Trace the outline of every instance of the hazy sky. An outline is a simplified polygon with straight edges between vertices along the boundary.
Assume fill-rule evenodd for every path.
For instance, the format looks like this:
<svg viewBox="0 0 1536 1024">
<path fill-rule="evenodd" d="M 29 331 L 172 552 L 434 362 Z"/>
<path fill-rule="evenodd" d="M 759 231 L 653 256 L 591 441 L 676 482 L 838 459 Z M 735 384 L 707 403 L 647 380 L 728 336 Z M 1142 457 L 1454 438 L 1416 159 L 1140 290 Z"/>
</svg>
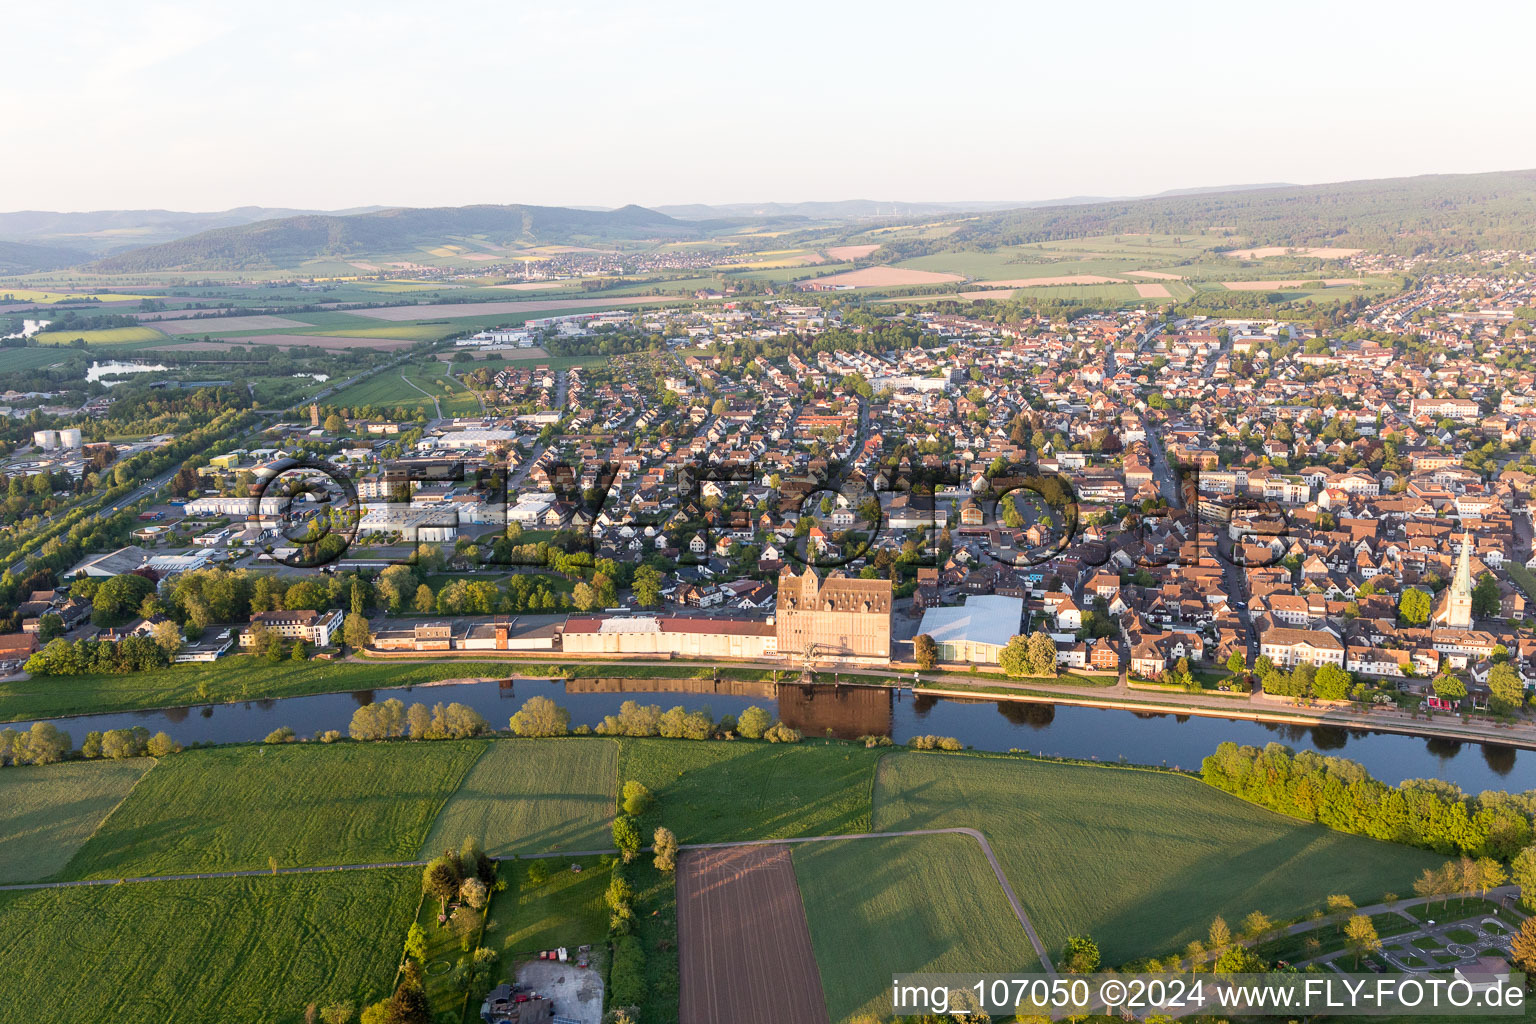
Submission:
<svg viewBox="0 0 1536 1024">
<path fill-rule="evenodd" d="M 600 205 L 826 199 L 1023 200 L 1265 181 L 1311 181 L 1536 167 L 1536 94 L 1529 69 L 1536 5 L 1372 3 L 1148 3 L 799 3 L 417 2 L 16 3 L 7 12 L 0 96 L 8 144 L 0 162 L 0 210 L 162 207 L 209 210 L 247 204 L 315 208 L 517 202 Z"/>
</svg>

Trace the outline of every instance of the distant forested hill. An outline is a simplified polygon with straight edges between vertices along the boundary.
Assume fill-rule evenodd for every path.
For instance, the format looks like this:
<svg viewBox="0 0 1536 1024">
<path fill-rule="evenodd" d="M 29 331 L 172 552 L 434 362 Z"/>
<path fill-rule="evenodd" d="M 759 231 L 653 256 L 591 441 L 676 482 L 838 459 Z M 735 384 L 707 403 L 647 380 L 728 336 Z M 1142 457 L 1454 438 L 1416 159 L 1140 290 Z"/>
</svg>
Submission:
<svg viewBox="0 0 1536 1024">
<path fill-rule="evenodd" d="M 131 250 L 95 262 L 89 269 L 104 273 L 127 273 L 177 269 L 254 269 L 292 266 L 315 257 L 399 253 L 423 244 L 440 245 L 455 238 L 476 236 L 498 244 L 518 242 L 561 243 L 639 238 L 697 237 L 704 225 L 685 222 L 635 205 L 608 212 L 524 205 L 482 206 L 390 209 L 349 216 L 304 215 L 211 230 L 163 244 Z"/>
<path fill-rule="evenodd" d="M 1191 234 L 1208 231 L 1227 231 L 1250 245 L 1320 245 L 1363 248 L 1408 254 L 1509 248 L 1536 249 L 1536 169 L 1471 175 L 1438 175 L 1120 201 L 985 214 L 964 223 L 943 240 L 899 243 L 888 246 L 893 258 L 941 248 L 980 248 L 1117 233 Z"/>
<path fill-rule="evenodd" d="M 61 247 L 14 242 L 0 241 L 0 274 L 21 274 L 59 269 L 76 265 L 90 258 L 88 253 L 80 250 Z"/>
</svg>

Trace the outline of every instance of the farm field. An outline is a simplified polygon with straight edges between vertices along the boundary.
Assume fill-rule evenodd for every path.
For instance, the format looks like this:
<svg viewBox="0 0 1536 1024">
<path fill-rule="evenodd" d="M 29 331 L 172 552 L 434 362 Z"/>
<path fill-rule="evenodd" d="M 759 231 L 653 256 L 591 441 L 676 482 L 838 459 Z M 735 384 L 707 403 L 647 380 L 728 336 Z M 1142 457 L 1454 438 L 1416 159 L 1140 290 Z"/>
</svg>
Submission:
<svg viewBox="0 0 1536 1024">
<path fill-rule="evenodd" d="M 879 266 L 844 272 L 816 278 L 818 284 L 858 288 L 873 287 L 886 287 L 939 284 L 962 280 L 958 274 L 887 266 Z"/>
<path fill-rule="evenodd" d="M 611 739 L 574 737 L 547 741 L 510 739 L 494 741 L 466 774 L 437 817 L 420 853 L 427 858 L 447 848 L 457 849 L 465 837 L 478 838 L 486 852 L 495 857 L 563 850 L 593 850 L 610 848 L 619 744 Z"/>
<path fill-rule="evenodd" d="M 106 1016 L 118 1024 L 222 1024 L 235 1020 L 301 1024 L 306 1004 L 381 998 L 391 983 L 399 944 L 419 891 L 419 871 L 407 869 L 324 874 L 183 881 L 0 894 L 0 957 L 8 966 L 0 977 L 0 1006 L 12 1008 L 4 1016 L 34 1024 L 95 1024 Z"/>
<path fill-rule="evenodd" d="M 223 335 L 244 331 L 277 332 L 292 329 L 302 330 L 310 325 L 301 321 L 282 316 L 260 314 L 253 315 L 226 317 L 195 317 L 176 319 L 160 319 L 149 321 L 162 333 L 174 336 L 190 334 L 199 335 Z"/>
<path fill-rule="evenodd" d="M 827 257 L 835 261 L 854 260 L 868 256 L 879 248 L 879 244 L 852 244 L 829 247 L 824 250 Z"/>
<path fill-rule="evenodd" d="M 32 337 L 38 345 L 66 345 L 77 339 L 83 339 L 87 344 L 100 345 L 116 345 L 130 343 L 166 341 L 166 336 L 157 330 L 147 327 L 123 327 L 77 331 L 62 330 L 58 331 L 42 331 Z"/>
<path fill-rule="evenodd" d="M 307 744 L 235 746 L 185 752 L 161 760 L 71 861 L 65 873 L 69 878 L 122 877 L 267 868 L 272 857 L 280 867 L 376 863 L 416 860 L 435 817 L 487 743 L 483 741 L 317 745 Z"/>
<path fill-rule="evenodd" d="M 51 348 L 0 348 L 0 374 L 21 372 L 36 369 L 63 362 L 69 356 Z"/>
<path fill-rule="evenodd" d="M 62 302 L 91 301 L 112 302 L 136 302 L 148 297 L 140 294 L 120 294 L 112 292 L 68 291 L 45 290 L 7 285 L 0 285 L 0 302 L 31 303 L 43 303 L 52 304 Z"/>
<path fill-rule="evenodd" d="M 875 784 L 874 831 L 970 825 L 986 834 L 1048 949 L 1058 950 L 1069 935 L 1088 933 L 1098 940 L 1107 966 L 1172 951 L 1205 934 L 1211 918 L 1221 913 L 1231 922 L 1256 909 L 1278 920 L 1297 918 L 1319 906 L 1327 893 L 1349 893 L 1361 906 L 1388 891 L 1409 892 L 1417 874 L 1443 860 L 1426 852 L 1337 833 L 1280 816 L 1213 790 L 1199 781 L 1165 773 L 994 757 L 892 753 L 881 762 Z"/>
<path fill-rule="evenodd" d="M 654 805 L 639 821 L 644 836 L 660 824 L 672 829 L 681 843 L 835 834 L 868 831 L 870 782 L 880 752 L 846 744 L 810 742 L 794 746 L 756 742 L 682 742 L 667 740 L 622 739 L 618 783 L 638 779 L 655 795 Z"/>
<path fill-rule="evenodd" d="M 970 290 L 959 293 L 960 298 L 1001 301 L 1014 298 L 1026 301 L 1072 301 L 1113 305 L 1137 301 L 1139 296 L 1135 286 L 1128 284 L 1086 284 L 1074 285 L 1032 287 L 1025 289 L 1002 289 Z"/>
<path fill-rule="evenodd" d="M 486 661 L 445 664 L 394 662 L 387 665 L 350 662 L 268 662 L 249 655 L 229 655 L 214 663 L 186 664 L 163 669 L 122 675 L 85 675 L 0 682 L 0 722 L 30 721 L 37 718 L 228 702 L 390 686 L 407 686 L 450 679 L 497 678 L 507 675 L 509 666 Z M 84 736 L 73 737 L 77 744 Z"/>
<path fill-rule="evenodd" d="M 684 851 L 677 867 L 678 937 L 680 964 L 680 1024 L 715 1024 L 718 1020 L 743 1024 L 777 1024 L 782 1021 L 810 1024 L 828 1021 L 815 955 L 790 850 L 781 846 L 753 846 Z"/>
<path fill-rule="evenodd" d="M 584 298 L 537 300 L 512 300 L 471 303 L 430 304 L 372 308 L 355 311 L 357 315 L 371 319 L 395 322 L 439 318 L 454 318 L 489 316 L 515 317 L 540 313 L 557 313 L 593 308 L 638 304 L 663 297 L 653 295 L 619 298 Z"/>
<path fill-rule="evenodd" d="M 1038 958 L 976 841 L 965 835 L 936 835 L 801 844 L 794 847 L 793 858 L 831 1020 L 840 1023 L 859 1013 L 875 1013 L 883 1020 L 892 1012 L 889 995 L 892 975 L 901 972 L 1017 972 L 1038 970 Z"/>
<path fill-rule="evenodd" d="M 59 873 L 82 845 L 155 763 L 149 759 L 138 758 L 112 761 L 73 762 L 44 766 L 12 767 L 0 772 L 0 883 L 42 881 Z"/>
</svg>

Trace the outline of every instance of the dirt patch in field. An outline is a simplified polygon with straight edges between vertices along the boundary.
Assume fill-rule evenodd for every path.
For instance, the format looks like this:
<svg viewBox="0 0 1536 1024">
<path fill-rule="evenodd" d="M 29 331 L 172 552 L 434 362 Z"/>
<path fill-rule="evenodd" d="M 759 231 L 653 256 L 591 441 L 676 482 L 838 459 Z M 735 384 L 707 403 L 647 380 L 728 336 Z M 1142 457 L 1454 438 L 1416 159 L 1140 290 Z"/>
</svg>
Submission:
<svg viewBox="0 0 1536 1024">
<path fill-rule="evenodd" d="M 460 258 L 471 261 L 493 261 L 508 258 L 505 256 L 492 253 L 478 252 L 465 253 L 460 254 Z"/>
<path fill-rule="evenodd" d="M 680 1024 L 785 1024 L 827 1024 L 828 1018 L 818 969 L 789 849 L 783 846 L 753 846 L 683 852 L 677 873 L 680 974 Z"/>
<path fill-rule="evenodd" d="M 1324 247 L 1300 247 L 1295 249 L 1279 246 L 1267 246 L 1247 249 L 1227 251 L 1224 255 L 1236 259 L 1263 259 L 1268 257 L 1287 254 L 1324 259 L 1336 259 L 1347 258 L 1358 254 L 1364 250 L 1356 248 Z"/>
<path fill-rule="evenodd" d="M 819 287 L 885 287 L 945 283 L 963 280 L 960 275 L 883 266 L 844 272 L 814 279 L 810 284 Z"/>
<path fill-rule="evenodd" d="M 363 262 L 350 262 L 349 265 L 359 270 L 370 272 L 379 272 L 381 268 L 375 264 Z"/>
<path fill-rule="evenodd" d="M 976 285 L 992 287 L 1024 288 L 1033 287 L 1071 285 L 1087 285 L 1125 283 L 1122 278 L 1088 274 L 1071 275 L 1003 280 L 975 281 Z"/>
<path fill-rule="evenodd" d="M 1134 283 L 1139 298 L 1172 298 L 1165 285 L 1158 283 Z"/>
<path fill-rule="evenodd" d="M 1311 281 L 1320 280 L 1325 287 L 1333 287 L 1364 284 L 1360 278 L 1332 278 L 1328 279 L 1289 280 L 1283 281 L 1236 281 L 1224 282 L 1226 289 L 1237 291 L 1263 291 L 1279 289 L 1296 289 Z"/>
<path fill-rule="evenodd" d="M 512 301 L 397 306 L 350 310 L 353 315 L 394 322 L 535 313 L 595 307 L 632 305 L 655 301 L 665 297 L 655 295 L 618 298 L 597 298 Z"/>
<path fill-rule="evenodd" d="M 1182 275 L 1171 273 L 1156 271 L 1127 271 L 1127 276 L 1139 277 L 1157 280 L 1182 280 Z"/>
<path fill-rule="evenodd" d="M 219 317 L 161 320 L 154 322 L 155 328 L 172 335 L 195 334 L 217 334 L 253 330 L 269 330 L 276 331 L 312 328 L 313 325 L 279 316 L 269 315 L 251 315 L 249 316 Z"/>
<path fill-rule="evenodd" d="M 879 248 L 879 244 L 861 244 L 830 247 L 825 250 L 827 257 L 834 261 L 843 261 L 856 260 L 869 255 Z"/>
</svg>

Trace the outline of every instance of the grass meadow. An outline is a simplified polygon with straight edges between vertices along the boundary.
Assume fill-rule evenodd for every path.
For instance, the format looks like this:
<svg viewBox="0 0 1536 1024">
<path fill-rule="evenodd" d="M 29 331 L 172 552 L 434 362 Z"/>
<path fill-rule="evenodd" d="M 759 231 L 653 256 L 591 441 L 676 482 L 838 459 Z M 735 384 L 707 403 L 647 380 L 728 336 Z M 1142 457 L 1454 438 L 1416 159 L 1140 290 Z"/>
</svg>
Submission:
<svg viewBox="0 0 1536 1024">
<path fill-rule="evenodd" d="M 233 1020 L 301 1024 L 307 1004 L 381 999 L 392 982 L 405 927 L 419 894 L 419 871 L 406 869 L 231 879 L 179 881 L 0 894 L 0 1001 L 0 1017 L 30 1024 L 94 1024 L 108 1018 L 116 1024 L 224 1024 Z"/>
<path fill-rule="evenodd" d="M 895 753 L 882 760 L 875 785 L 874 826 L 879 831 L 954 826 L 973 826 L 986 834 L 1047 948 L 1057 952 L 1069 935 L 1090 934 L 1100 943 L 1106 965 L 1170 952 L 1205 934 L 1215 915 L 1234 923 L 1254 909 L 1278 920 L 1298 918 L 1318 907 L 1329 893 L 1348 893 L 1362 906 L 1388 891 L 1407 893 L 1422 869 L 1444 861 L 1431 853 L 1338 833 L 1264 810 L 1185 777 L 1159 772 L 1038 762 L 1016 758 Z"/>
<path fill-rule="evenodd" d="M 56 876 L 155 762 L 147 758 L 110 761 L 76 762 L 47 766 L 0 769 L 0 883 L 41 881 Z"/>
<path fill-rule="evenodd" d="M 448 679 L 505 676 L 508 665 L 470 661 L 442 664 L 401 661 L 389 663 L 264 661 L 251 655 L 231 655 L 212 663 L 176 665 L 165 669 L 121 675 L 85 675 L 0 682 L 0 722 L 28 721 L 36 718 L 260 699 L 391 686 L 408 686 Z"/>
<path fill-rule="evenodd" d="M 65 873 L 71 878 L 109 878 L 267 868 L 271 858 L 281 867 L 377 863 L 416 860 L 435 817 L 487 743 L 479 741 L 236 746 L 184 752 L 161 760 L 77 854 Z"/>
<path fill-rule="evenodd" d="M 966 835 L 943 835 L 801 844 L 793 849 L 793 862 L 807 916 L 829 1014 L 834 1023 L 862 1013 L 889 1017 L 891 975 L 903 972 L 1020 972 L 1037 970 L 1037 957 L 976 841 Z"/>
<path fill-rule="evenodd" d="M 849 833 L 869 830 L 870 786 L 879 752 L 848 744 L 811 741 L 795 746 L 761 742 L 684 742 L 654 739 L 624 739 L 619 760 L 619 786 L 632 779 L 644 783 L 656 797 L 652 809 L 641 818 L 642 835 L 649 836 L 657 825 L 666 825 L 682 843 Z"/>
<path fill-rule="evenodd" d="M 457 849 L 465 837 L 478 838 L 486 852 L 497 857 L 562 850 L 597 850 L 610 848 L 619 744 L 612 739 L 571 737 L 556 741 L 498 740 L 473 764 L 438 816 L 420 853 L 427 858 L 449 847 Z"/>
</svg>

